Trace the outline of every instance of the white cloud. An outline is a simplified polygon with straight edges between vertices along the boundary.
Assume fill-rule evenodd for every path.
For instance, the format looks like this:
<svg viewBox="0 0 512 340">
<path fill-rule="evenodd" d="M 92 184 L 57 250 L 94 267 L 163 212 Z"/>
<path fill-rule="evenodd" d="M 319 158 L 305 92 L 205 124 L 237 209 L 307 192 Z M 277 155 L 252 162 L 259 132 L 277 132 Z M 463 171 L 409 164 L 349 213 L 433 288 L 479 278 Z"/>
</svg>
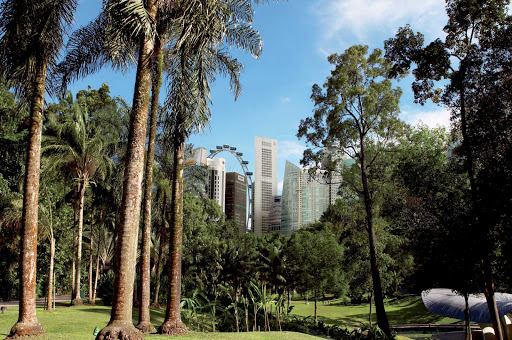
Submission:
<svg viewBox="0 0 512 340">
<path fill-rule="evenodd" d="M 319 0 L 312 8 L 320 23 L 320 28 L 322 36 L 321 47 L 317 49 L 322 56 L 330 49 L 324 45 L 332 46 L 331 40 L 337 39 L 338 43 L 334 47 L 338 50 L 341 44 L 347 47 L 340 39 L 347 39 L 347 34 L 353 35 L 359 42 L 368 43 L 368 39 L 379 33 L 387 34 L 391 37 L 398 28 L 411 23 L 413 30 L 436 35 L 442 34 L 441 29 L 446 22 L 445 5 L 444 0 L 424 0 L 420 1 L 402 0 Z"/>
<path fill-rule="evenodd" d="M 279 99 L 281 103 L 286 103 L 290 102 L 291 98 L 290 100 L 290 97 L 280 97 Z"/>
<path fill-rule="evenodd" d="M 448 128 L 450 127 L 450 111 L 444 109 L 438 111 L 416 112 L 403 112 L 404 119 L 409 123 L 415 125 L 421 122 L 432 128 L 438 126 L 442 126 Z"/>
<path fill-rule="evenodd" d="M 302 157 L 303 152 L 306 148 L 306 146 L 294 141 L 278 141 L 278 158 L 281 159 L 286 159 L 292 157 Z"/>
<path fill-rule="evenodd" d="M 278 194 L 281 194 L 283 189 L 283 181 L 279 181 L 278 184 Z"/>
</svg>

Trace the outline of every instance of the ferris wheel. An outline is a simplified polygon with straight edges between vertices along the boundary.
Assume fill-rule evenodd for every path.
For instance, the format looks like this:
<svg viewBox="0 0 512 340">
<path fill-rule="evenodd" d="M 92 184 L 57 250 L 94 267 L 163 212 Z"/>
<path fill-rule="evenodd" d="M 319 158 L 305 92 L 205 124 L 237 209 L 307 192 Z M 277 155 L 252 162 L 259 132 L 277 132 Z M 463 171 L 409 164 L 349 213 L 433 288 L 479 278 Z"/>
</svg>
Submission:
<svg viewBox="0 0 512 340">
<path fill-rule="evenodd" d="M 243 170 L 244 174 L 247 179 L 246 183 L 247 183 L 248 208 L 247 221 L 246 227 L 248 230 L 250 220 L 252 219 L 251 211 L 252 203 L 252 188 L 253 184 L 252 177 L 253 173 L 249 171 L 247 166 L 249 162 L 243 159 L 243 152 L 238 152 L 236 146 L 232 146 L 225 144 L 216 146 L 216 149 L 210 149 L 208 158 L 212 159 L 219 154 L 223 152 L 227 152 L 232 154 L 238 161 Z"/>
</svg>

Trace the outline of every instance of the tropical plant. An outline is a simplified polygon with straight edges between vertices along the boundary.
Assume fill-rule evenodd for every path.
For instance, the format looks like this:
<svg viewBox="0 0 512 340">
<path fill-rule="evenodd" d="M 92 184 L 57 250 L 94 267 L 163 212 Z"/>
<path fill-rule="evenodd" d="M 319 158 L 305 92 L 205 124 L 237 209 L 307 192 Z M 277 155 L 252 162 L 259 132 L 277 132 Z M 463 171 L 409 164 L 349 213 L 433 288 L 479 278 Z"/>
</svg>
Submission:
<svg viewBox="0 0 512 340">
<path fill-rule="evenodd" d="M 42 125 L 47 72 L 52 70 L 63 42 L 65 31 L 70 27 L 77 4 L 76 0 L 39 1 L 19 0 L 2 1 L 0 12 L 0 75 L 6 79 L 9 87 L 13 87 L 30 105 L 30 125 L 26 164 L 23 209 L 23 217 L 21 245 L 21 272 L 19 320 L 12 328 L 9 336 L 37 335 L 43 333 L 43 329 L 37 320 L 35 304 L 36 272 L 36 252 L 37 244 L 39 177 Z"/>
<path fill-rule="evenodd" d="M 76 262 L 74 295 L 71 303 L 76 304 L 81 303 L 80 291 L 82 252 L 82 242 L 84 219 L 84 200 L 86 190 L 93 179 L 103 180 L 111 170 L 113 163 L 109 157 L 107 151 L 116 141 L 112 141 L 109 135 L 100 127 L 95 125 L 94 117 L 91 117 L 87 106 L 80 100 L 73 101 L 70 93 L 59 104 L 55 106 L 55 110 L 63 109 L 64 112 L 54 116 L 48 127 L 46 127 L 46 133 L 43 140 L 43 147 L 42 152 L 48 157 L 46 171 L 70 171 L 77 186 L 76 204 L 78 211 Z M 71 110 L 72 114 L 67 114 L 66 110 Z"/>
</svg>

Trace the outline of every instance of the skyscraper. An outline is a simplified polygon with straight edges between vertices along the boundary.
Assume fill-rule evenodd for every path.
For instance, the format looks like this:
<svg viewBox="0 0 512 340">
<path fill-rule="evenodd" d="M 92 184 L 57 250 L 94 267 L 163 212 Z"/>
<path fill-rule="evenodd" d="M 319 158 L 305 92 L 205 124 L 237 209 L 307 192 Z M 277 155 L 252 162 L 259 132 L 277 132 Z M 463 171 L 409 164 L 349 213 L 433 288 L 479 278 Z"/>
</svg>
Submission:
<svg viewBox="0 0 512 340">
<path fill-rule="evenodd" d="M 253 185 L 253 203 L 252 228 L 253 232 L 257 235 L 261 235 L 268 232 L 268 217 L 270 210 L 273 196 L 277 195 L 277 140 L 273 139 L 255 136 L 255 179 Z"/>
<path fill-rule="evenodd" d="M 286 160 L 285 174 L 283 182 L 281 232 L 286 235 L 292 234 L 291 233 L 317 221 L 328 208 L 330 199 L 330 187 L 323 176 L 323 171 L 318 170 L 315 178 L 311 177 L 307 169 L 301 169 L 290 162 Z"/>
<path fill-rule="evenodd" d="M 226 184 L 225 161 L 223 158 L 219 158 L 209 159 L 208 157 L 207 161 L 208 169 L 208 173 L 207 192 L 208 198 L 216 200 L 221 207 L 223 212 L 225 212 L 225 194 Z"/>
<path fill-rule="evenodd" d="M 238 228 L 240 233 L 247 233 L 247 222 L 246 218 L 247 206 L 247 181 L 246 176 L 244 176 L 235 172 L 228 172 L 226 175 L 226 183 L 225 206 L 226 219 L 234 221 Z"/>
</svg>

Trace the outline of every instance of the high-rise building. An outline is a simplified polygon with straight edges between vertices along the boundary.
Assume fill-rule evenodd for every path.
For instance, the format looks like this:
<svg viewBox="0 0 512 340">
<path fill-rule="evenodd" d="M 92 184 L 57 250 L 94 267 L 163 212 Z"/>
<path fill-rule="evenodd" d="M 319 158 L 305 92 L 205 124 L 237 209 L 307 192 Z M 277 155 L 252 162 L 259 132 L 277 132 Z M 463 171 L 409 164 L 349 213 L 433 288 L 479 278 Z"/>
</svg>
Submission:
<svg viewBox="0 0 512 340">
<path fill-rule="evenodd" d="M 252 230 L 257 235 L 261 235 L 268 232 L 268 217 L 270 210 L 273 196 L 277 195 L 277 140 L 255 136 L 255 179 L 253 185 L 253 201 Z"/>
<path fill-rule="evenodd" d="M 240 233 L 247 233 L 247 222 L 246 218 L 247 208 L 247 180 L 246 176 L 233 172 L 228 172 L 226 175 L 225 210 L 227 220 L 233 220 L 237 226 Z"/>
<path fill-rule="evenodd" d="M 207 194 L 210 199 L 216 200 L 221 207 L 223 212 L 225 212 L 225 196 L 226 182 L 225 163 L 225 159 L 221 158 L 217 158 L 211 159 L 207 158 L 208 171 Z"/>
<path fill-rule="evenodd" d="M 286 160 L 285 173 L 283 184 L 282 203 L 281 232 L 286 235 L 292 234 L 291 233 L 317 221 L 328 208 L 330 201 L 330 187 L 325 178 L 323 170 L 318 170 L 314 176 L 311 176 L 307 169 L 302 169 Z"/>
<path fill-rule="evenodd" d="M 270 233 L 275 232 L 281 233 L 281 209 L 282 195 L 276 195 L 278 196 L 274 196 L 269 214 L 269 225 L 268 230 Z"/>
</svg>

